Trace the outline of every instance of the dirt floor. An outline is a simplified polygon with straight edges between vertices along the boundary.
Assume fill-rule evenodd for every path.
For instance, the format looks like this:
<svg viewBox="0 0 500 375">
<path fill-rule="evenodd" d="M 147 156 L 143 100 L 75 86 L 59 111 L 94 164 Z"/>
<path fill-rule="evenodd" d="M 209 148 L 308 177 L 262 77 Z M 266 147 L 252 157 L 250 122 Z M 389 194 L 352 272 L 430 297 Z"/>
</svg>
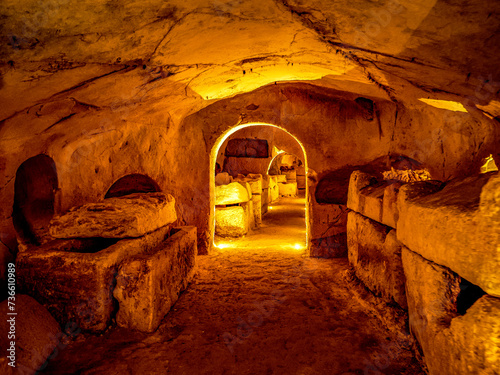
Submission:
<svg viewBox="0 0 500 375">
<path fill-rule="evenodd" d="M 287 198 L 274 205 L 265 216 L 261 229 L 241 239 L 232 241 L 215 239 L 219 247 L 211 255 L 200 256 L 197 276 L 155 333 L 147 335 L 113 327 L 100 336 L 81 334 L 51 361 L 44 374 L 240 374 L 332 375 L 375 374 L 425 374 L 412 349 L 413 341 L 405 331 L 404 314 L 397 318 L 388 313 L 386 306 L 364 289 L 352 276 L 346 259 L 318 259 L 306 257 L 305 250 L 304 199 Z"/>
</svg>

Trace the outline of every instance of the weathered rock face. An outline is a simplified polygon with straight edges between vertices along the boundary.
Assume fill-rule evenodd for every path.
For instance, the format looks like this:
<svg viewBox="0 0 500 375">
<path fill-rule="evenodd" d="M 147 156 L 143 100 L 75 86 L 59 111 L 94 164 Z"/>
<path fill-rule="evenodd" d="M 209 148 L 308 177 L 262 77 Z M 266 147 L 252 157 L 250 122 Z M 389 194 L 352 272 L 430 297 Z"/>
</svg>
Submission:
<svg viewBox="0 0 500 375">
<path fill-rule="evenodd" d="M 225 149 L 225 157 L 238 157 L 261 158 L 268 158 L 269 156 L 268 142 L 264 139 L 231 139 L 229 140 Z"/>
<path fill-rule="evenodd" d="M 499 196 L 500 177 L 499 172 L 451 181 L 440 191 L 421 189 L 422 184 L 418 183 L 401 187 L 398 200 L 399 215 L 397 235 L 400 241 L 413 251 L 436 263 L 447 267 L 493 296 L 500 297 L 500 247 L 500 203 Z"/>
<path fill-rule="evenodd" d="M 396 228 L 399 213 L 397 206 L 397 196 L 402 183 L 394 181 L 377 181 L 376 177 L 360 171 L 354 171 L 351 176 L 349 187 L 347 203 L 347 207 L 361 214 L 385 225 Z"/>
<path fill-rule="evenodd" d="M 239 237 L 248 233 L 249 227 L 249 221 L 248 214 L 245 208 L 240 206 L 231 206 L 229 207 L 220 207 L 215 210 L 215 219 L 216 223 L 215 230 L 215 234 L 224 237 Z"/>
<path fill-rule="evenodd" d="M 390 228 L 373 221 L 355 212 L 348 213 L 347 231 L 348 253 L 349 262 L 354 268 L 357 277 L 371 290 L 382 297 L 389 302 L 393 300 L 400 306 L 405 309 L 407 308 L 405 288 L 406 283 L 401 260 L 401 248 L 402 244 L 397 241 L 395 231 Z"/>
<path fill-rule="evenodd" d="M 279 192 L 280 196 L 287 197 L 296 197 L 298 192 L 297 187 L 297 183 L 295 182 L 279 182 L 278 184 Z"/>
<path fill-rule="evenodd" d="M 67 213 L 51 220 L 50 227 L 50 234 L 56 238 L 88 238 L 92 237 L 113 238 L 139 237 L 176 221 L 175 201 L 172 196 L 161 193 L 151 193 L 145 194 L 138 193 L 114 198 L 109 198 L 99 203 L 91 203 L 72 209 Z"/>
<path fill-rule="evenodd" d="M 248 202 L 249 198 L 248 192 L 246 188 L 241 184 L 237 182 L 233 182 L 225 185 L 216 186 L 215 191 L 215 205 L 227 205 Z"/>
<path fill-rule="evenodd" d="M 500 356 L 498 342 L 500 330 L 500 299 L 485 295 L 475 302 L 466 312 L 464 316 L 457 316 L 457 300 L 460 290 L 459 286 L 460 278 L 450 270 L 430 262 L 418 255 L 403 247 L 402 254 L 403 265 L 407 281 L 407 295 L 411 329 L 417 338 L 423 350 L 430 375 L 447 374 L 494 374 L 500 371 Z"/>
<path fill-rule="evenodd" d="M 7 372 L 4 374 L 35 374 L 39 369 L 43 368 L 46 361 L 51 358 L 51 355 L 57 355 L 57 350 L 64 348 L 63 337 L 59 325 L 46 309 L 35 300 L 29 296 L 17 293 L 14 306 L 18 315 L 12 316 L 7 315 L 9 311 L 7 299 L 0 304 L 0 312 L 4 318 L 1 320 L 0 327 L 2 334 L 0 338 L 0 346 L 3 358 L 10 355 L 11 341 L 15 341 L 14 358 L 15 366 L 18 368 L 14 371 L 7 363 L 2 364 Z M 15 319 L 15 339 L 9 339 L 7 333 L 10 332 L 10 326 L 9 319 Z M 71 332 L 66 332 L 70 335 L 76 331 L 75 327 L 71 326 Z"/>
<path fill-rule="evenodd" d="M 141 237 L 132 239 L 125 239 L 118 241 L 108 239 L 99 241 L 95 239 L 69 240 L 55 240 L 39 247 L 32 247 L 18 254 L 16 261 L 17 279 L 20 291 L 31 296 L 44 305 L 62 326 L 70 322 L 75 322 L 80 329 L 93 332 L 100 332 L 108 327 L 116 307 L 112 294 L 115 283 L 115 277 L 119 266 L 125 259 L 141 253 L 150 251 L 160 244 L 170 232 L 170 227 L 167 226 Z"/>
<path fill-rule="evenodd" d="M 113 292 L 114 297 L 118 300 L 119 308 L 116 319 L 118 326 L 139 330 L 143 332 L 151 332 L 157 329 L 162 320 L 177 300 L 181 292 L 186 289 L 195 272 L 197 251 L 196 244 L 196 228 L 192 227 L 172 228 L 173 234 L 157 247 L 144 254 L 138 255 L 126 260 L 120 265 L 116 279 L 116 286 Z"/>
</svg>

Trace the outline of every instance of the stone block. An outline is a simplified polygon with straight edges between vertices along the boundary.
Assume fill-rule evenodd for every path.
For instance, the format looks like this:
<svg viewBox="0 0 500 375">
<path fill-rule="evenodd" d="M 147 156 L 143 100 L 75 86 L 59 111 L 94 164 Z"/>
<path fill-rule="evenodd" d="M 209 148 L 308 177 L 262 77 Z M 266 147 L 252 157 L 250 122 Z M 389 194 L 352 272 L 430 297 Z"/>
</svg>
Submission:
<svg viewBox="0 0 500 375">
<path fill-rule="evenodd" d="M 367 218 L 355 212 L 348 213 L 347 232 L 348 258 L 355 271 L 357 277 L 373 292 L 381 296 L 387 301 L 394 301 L 404 309 L 408 308 L 405 293 L 405 278 L 401 258 L 401 248 L 402 244 L 397 241 L 395 230 Z"/>
<path fill-rule="evenodd" d="M 346 232 L 342 232 L 334 235 L 325 237 L 317 238 L 312 239 L 311 243 L 310 252 L 310 257 L 331 258 L 339 258 L 347 256 L 347 243 Z"/>
<path fill-rule="evenodd" d="M 66 214 L 54 217 L 50 223 L 49 232 L 55 238 L 90 238 L 94 237 L 109 238 L 116 238 L 139 237 L 156 230 L 177 220 L 174 198 L 170 195 L 166 195 L 162 193 L 136 193 L 119 197 L 109 198 L 97 203 L 91 203 L 70 209 Z"/>
<path fill-rule="evenodd" d="M 252 192 L 252 194 L 261 194 L 263 187 L 263 178 L 261 174 L 248 174 L 247 177 L 249 181 L 248 181 L 250 185 Z"/>
<path fill-rule="evenodd" d="M 329 237 L 337 234 L 346 232 L 347 216 L 348 211 L 346 206 L 335 204 L 319 204 L 313 201 L 312 202 L 310 213 L 312 218 L 311 223 L 311 238 L 316 239 Z"/>
<path fill-rule="evenodd" d="M 270 190 L 269 192 L 269 187 L 266 188 L 262 190 L 261 199 L 262 206 L 261 214 L 264 215 L 268 210 L 269 200 Z"/>
<path fill-rule="evenodd" d="M 266 174 L 269 164 L 269 159 L 265 158 L 236 157 L 226 157 L 224 164 L 224 171 L 227 171 L 231 176 L 235 177 L 239 174 L 245 175 L 252 174 Z"/>
<path fill-rule="evenodd" d="M 166 226 L 139 238 L 125 239 L 119 241 L 106 239 L 56 240 L 38 247 L 30 248 L 23 252 L 18 254 L 16 261 L 18 287 L 22 293 L 28 294 L 44 305 L 62 326 L 69 322 L 74 322 L 83 330 L 94 332 L 101 332 L 107 328 L 115 311 L 114 299 L 112 295 L 116 274 L 120 263 L 129 257 L 151 250 L 166 238 L 170 232 L 170 227 Z"/>
<path fill-rule="evenodd" d="M 279 199 L 279 189 L 276 176 L 270 176 L 269 191 L 270 192 L 269 197 L 269 203 L 271 203 Z"/>
<path fill-rule="evenodd" d="M 248 216 L 244 208 L 240 206 L 231 206 L 229 207 L 216 207 L 215 214 L 215 234 L 224 237 L 240 237 L 247 234 L 249 225 Z"/>
<path fill-rule="evenodd" d="M 398 198 L 398 206 L 399 214 L 397 235 L 399 240 L 409 248 L 429 260 L 449 268 L 493 296 L 500 297 L 500 174 L 494 173 L 450 181 L 442 190 L 422 182 L 401 186 Z"/>
<path fill-rule="evenodd" d="M 279 189 L 279 195 L 285 197 L 296 197 L 298 192 L 297 189 L 297 183 L 295 182 L 289 182 L 285 183 L 278 183 Z"/>
<path fill-rule="evenodd" d="M 6 315 L 10 312 L 7 299 L 0 303 L 0 313 L 2 317 L 0 321 L 0 348 L 2 351 L 2 357 L 7 358 L 7 362 L 11 362 L 8 357 L 10 354 L 11 341 L 15 341 L 15 361 L 17 369 L 13 374 L 34 374 L 43 367 L 46 361 L 50 357 L 57 345 L 61 345 L 62 334 L 58 323 L 43 306 L 34 299 L 29 296 L 18 293 L 15 297 L 15 311 L 18 314 L 14 316 Z M 15 325 L 15 340 L 8 337 L 11 326 L 9 319 L 14 319 Z"/>
<path fill-rule="evenodd" d="M 234 181 L 238 183 L 247 191 L 247 195 L 248 199 L 244 202 L 248 202 L 251 199 L 252 195 L 252 190 L 250 185 L 246 179 L 241 177 L 238 178 Z M 242 201 L 241 203 L 243 203 Z"/>
<path fill-rule="evenodd" d="M 249 195 L 246 186 L 243 185 L 237 182 L 233 182 L 227 185 L 215 186 L 215 205 L 224 205 L 237 204 L 249 201 Z"/>
<path fill-rule="evenodd" d="M 244 208 L 245 214 L 248 219 L 248 226 L 247 231 L 249 231 L 252 229 L 256 229 L 257 227 L 254 214 L 254 204 L 252 200 L 247 201 L 249 202 L 243 203 L 240 205 Z"/>
<path fill-rule="evenodd" d="M 359 171 L 355 171 L 351 174 L 349 182 L 347 204 L 348 208 L 354 211 L 361 213 L 362 211 L 360 207 L 363 205 L 363 199 L 360 194 L 361 189 L 369 186 L 377 181 L 375 177 L 369 174 Z"/>
<path fill-rule="evenodd" d="M 149 252 L 129 258 L 120 265 L 116 279 L 116 286 L 113 292 L 114 297 L 118 300 L 119 308 L 116 319 L 118 326 L 146 332 L 152 332 L 157 329 L 164 317 L 170 310 L 177 300 L 181 292 L 186 289 L 193 276 L 195 271 L 197 251 L 197 240 L 196 227 L 182 227 L 172 229 L 172 235 Z"/>
<path fill-rule="evenodd" d="M 262 158 L 268 158 L 269 154 L 268 148 L 268 144 L 267 140 L 247 138 L 236 138 L 228 141 L 225 151 L 225 157 L 239 157 Z"/>
<path fill-rule="evenodd" d="M 397 204 L 397 198 L 400 188 L 403 184 L 398 182 L 394 182 L 389 185 L 385 187 L 383 195 L 382 214 L 382 218 L 381 222 L 386 225 L 396 229 L 399 215 Z"/>
<path fill-rule="evenodd" d="M 306 187 L 306 177 L 305 175 L 301 176 L 297 175 L 296 182 L 297 180 L 297 185 L 299 189 L 305 189 Z"/>
<path fill-rule="evenodd" d="M 460 277 L 446 268 L 433 263 L 404 247 L 402 251 L 402 259 L 407 282 L 407 295 L 410 326 L 422 349 L 430 375 L 454 374 L 463 375 L 496 374 L 500 373 L 500 299 L 488 295 L 484 295 L 468 308 L 464 315 L 458 315 L 456 311 L 456 301 L 460 291 Z"/>
<path fill-rule="evenodd" d="M 286 175 L 282 174 L 274 176 L 276 177 L 276 182 L 279 183 L 286 183 L 287 181 Z"/>
<path fill-rule="evenodd" d="M 262 199 L 260 194 L 258 195 L 254 194 L 256 195 L 252 195 L 253 213 L 254 220 L 255 224 L 255 227 L 259 227 L 261 225 L 262 221 Z"/>
<path fill-rule="evenodd" d="M 282 173 L 286 176 L 286 180 L 287 182 L 292 181 L 296 181 L 297 179 L 297 177 L 296 170 L 291 170 L 289 171 L 285 171 Z"/>
<path fill-rule="evenodd" d="M 261 175 L 262 177 L 262 189 L 264 190 L 268 188 L 269 187 L 269 183 L 270 177 L 269 175 Z M 251 176 L 255 176 L 252 174 L 248 175 Z"/>
</svg>

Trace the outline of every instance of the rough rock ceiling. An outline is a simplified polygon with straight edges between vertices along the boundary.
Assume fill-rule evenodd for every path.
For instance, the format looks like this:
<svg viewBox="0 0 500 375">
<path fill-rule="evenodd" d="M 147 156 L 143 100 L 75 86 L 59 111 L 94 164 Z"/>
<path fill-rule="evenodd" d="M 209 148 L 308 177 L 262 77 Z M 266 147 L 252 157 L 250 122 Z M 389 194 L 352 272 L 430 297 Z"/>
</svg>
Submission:
<svg viewBox="0 0 500 375">
<path fill-rule="evenodd" d="M 336 0 L 175 0 L 111 0 L 107 1 L 91 0 L 3 0 L 0 8 L 3 41 L 0 50 L 4 88 L 18 87 L 20 81 L 27 81 L 31 87 L 37 79 L 49 77 L 59 71 L 85 66 L 81 80 L 101 75 L 133 65 L 156 70 L 161 78 L 165 78 L 206 99 L 216 99 L 248 91 L 273 82 L 304 80 L 320 85 L 370 96 L 415 103 L 418 98 L 457 100 L 467 105 L 480 104 L 483 111 L 496 117 L 499 106 L 488 104 L 499 96 L 500 72 L 497 66 L 500 53 L 500 2 L 479 0 Z"/>
</svg>

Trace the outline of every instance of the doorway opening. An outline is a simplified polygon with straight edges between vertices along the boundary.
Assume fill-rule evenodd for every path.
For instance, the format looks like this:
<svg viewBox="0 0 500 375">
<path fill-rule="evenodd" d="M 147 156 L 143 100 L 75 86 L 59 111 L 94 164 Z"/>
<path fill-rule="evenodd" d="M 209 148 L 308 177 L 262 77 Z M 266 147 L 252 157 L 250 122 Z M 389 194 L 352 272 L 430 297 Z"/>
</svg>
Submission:
<svg viewBox="0 0 500 375">
<path fill-rule="evenodd" d="M 249 123 L 232 128 L 220 137 L 212 149 L 210 181 L 211 205 L 211 235 L 213 246 L 219 249 L 280 249 L 305 252 L 309 247 L 309 223 L 306 176 L 307 160 L 304 148 L 298 139 L 287 131 L 275 125 L 258 123 Z"/>
</svg>

